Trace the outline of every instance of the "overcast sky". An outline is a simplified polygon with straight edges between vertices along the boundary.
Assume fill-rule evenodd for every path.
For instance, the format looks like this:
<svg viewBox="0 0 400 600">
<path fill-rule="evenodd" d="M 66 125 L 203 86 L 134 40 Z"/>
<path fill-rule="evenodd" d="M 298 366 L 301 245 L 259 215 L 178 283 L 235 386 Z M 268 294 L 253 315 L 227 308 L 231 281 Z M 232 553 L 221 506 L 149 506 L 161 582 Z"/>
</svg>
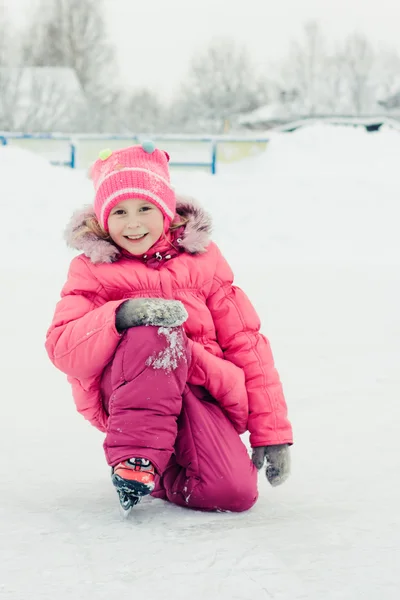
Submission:
<svg viewBox="0 0 400 600">
<path fill-rule="evenodd" d="M 176 88 L 186 71 L 191 56 L 206 46 L 213 39 L 221 36 L 232 37 L 247 45 L 256 63 L 260 66 L 284 55 L 291 39 L 301 35 L 303 24 L 309 20 L 318 20 L 329 40 L 339 40 L 354 31 L 365 33 L 373 42 L 387 44 L 400 50 L 400 0 L 182 0 L 105 0 L 106 14 L 109 26 L 110 36 L 117 46 L 121 74 L 128 85 L 138 87 L 148 86 L 164 94 Z M 32 0 L 0 0 L 8 6 L 11 14 L 23 19 L 27 5 L 32 5 Z"/>
</svg>

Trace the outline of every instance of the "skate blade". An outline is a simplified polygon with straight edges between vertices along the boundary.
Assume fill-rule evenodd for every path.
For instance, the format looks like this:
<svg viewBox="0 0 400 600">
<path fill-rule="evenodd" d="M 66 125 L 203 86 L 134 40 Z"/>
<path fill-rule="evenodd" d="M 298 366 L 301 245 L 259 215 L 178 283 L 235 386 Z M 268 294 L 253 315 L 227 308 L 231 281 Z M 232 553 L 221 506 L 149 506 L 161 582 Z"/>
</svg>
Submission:
<svg viewBox="0 0 400 600">
<path fill-rule="evenodd" d="M 131 512 L 133 507 L 137 505 L 142 498 L 131 494 L 128 494 L 121 490 L 117 490 L 119 501 L 119 507 L 120 513 L 123 519 L 127 519 Z"/>
<path fill-rule="evenodd" d="M 132 511 L 133 506 L 131 506 L 127 508 L 124 508 L 120 503 L 119 508 L 120 516 L 121 516 L 123 520 L 127 520 L 130 515 Z"/>
</svg>

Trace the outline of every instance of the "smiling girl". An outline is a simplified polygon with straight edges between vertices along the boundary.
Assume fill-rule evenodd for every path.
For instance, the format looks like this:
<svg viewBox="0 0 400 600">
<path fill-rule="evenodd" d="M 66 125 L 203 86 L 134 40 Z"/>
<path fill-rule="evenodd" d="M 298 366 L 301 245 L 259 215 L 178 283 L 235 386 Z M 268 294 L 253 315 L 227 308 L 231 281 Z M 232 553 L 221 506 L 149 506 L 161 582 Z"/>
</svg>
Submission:
<svg viewBox="0 0 400 600">
<path fill-rule="evenodd" d="M 232 271 L 216 245 L 210 239 L 210 217 L 192 200 L 177 197 L 170 183 L 167 154 L 149 143 L 116 151 L 103 151 L 91 170 L 95 191 L 94 205 L 74 215 L 67 231 L 68 244 L 83 253 L 73 259 L 46 339 L 46 350 L 55 366 L 67 374 L 78 411 L 96 427 L 105 433 L 104 450 L 122 508 L 127 511 L 147 494 L 193 509 L 243 511 L 253 506 L 257 498 L 257 471 L 266 463 L 266 475 L 272 486 L 285 482 L 289 474 L 292 434 L 281 384 L 267 339 L 260 332 L 259 318 L 245 294 L 233 284 Z M 248 429 L 253 450 L 251 459 L 240 437 Z"/>
</svg>

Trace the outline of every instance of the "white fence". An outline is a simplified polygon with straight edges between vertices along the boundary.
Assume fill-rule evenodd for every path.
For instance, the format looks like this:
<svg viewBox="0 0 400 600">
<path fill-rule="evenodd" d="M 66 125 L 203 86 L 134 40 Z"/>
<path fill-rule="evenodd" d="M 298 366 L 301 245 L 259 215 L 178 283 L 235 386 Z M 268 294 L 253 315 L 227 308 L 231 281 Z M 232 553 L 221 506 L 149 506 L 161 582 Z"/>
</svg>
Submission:
<svg viewBox="0 0 400 600">
<path fill-rule="evenodd" d="M 130 146 L 149 138 L 169 153 L 171 157 L 170 167 L 175 168 L 186 168 L 207 170 L 215 175 L 219 163 L 228 163 L 258 155 L 266 149 L 269 140 L 266 138 L 251 136 L 242 137 L 224 136 L 155 135 L 148 136 L 94 135 L 32 134 L 0 132 L 0 144 L 20 147 L 35 152 L 48 159 L 53 164 L 85 169 L 89 167 L 97 157 L 100 151 L 105 148 L 115 149 Z"/>
</svg>

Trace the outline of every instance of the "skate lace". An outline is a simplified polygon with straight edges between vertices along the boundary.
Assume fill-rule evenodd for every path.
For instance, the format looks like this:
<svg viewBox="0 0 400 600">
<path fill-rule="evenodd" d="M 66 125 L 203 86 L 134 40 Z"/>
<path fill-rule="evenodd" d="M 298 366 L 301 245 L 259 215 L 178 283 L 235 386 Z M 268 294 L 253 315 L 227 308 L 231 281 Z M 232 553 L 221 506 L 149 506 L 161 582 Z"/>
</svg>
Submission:
<svg viewBox="0 0 400 600">
<path fill-rule="evenodd" d="M 127 460 L 126 462 L 129 467 L 134 470 L 143 472 L 144 471 L 148 471 L 152 472 L 153 471 L 153 467 L 151 462 L 147 459 L 143 458 L 139 458 L 135 457 L 137 458 L 132 458 Z"/>
</svg>

